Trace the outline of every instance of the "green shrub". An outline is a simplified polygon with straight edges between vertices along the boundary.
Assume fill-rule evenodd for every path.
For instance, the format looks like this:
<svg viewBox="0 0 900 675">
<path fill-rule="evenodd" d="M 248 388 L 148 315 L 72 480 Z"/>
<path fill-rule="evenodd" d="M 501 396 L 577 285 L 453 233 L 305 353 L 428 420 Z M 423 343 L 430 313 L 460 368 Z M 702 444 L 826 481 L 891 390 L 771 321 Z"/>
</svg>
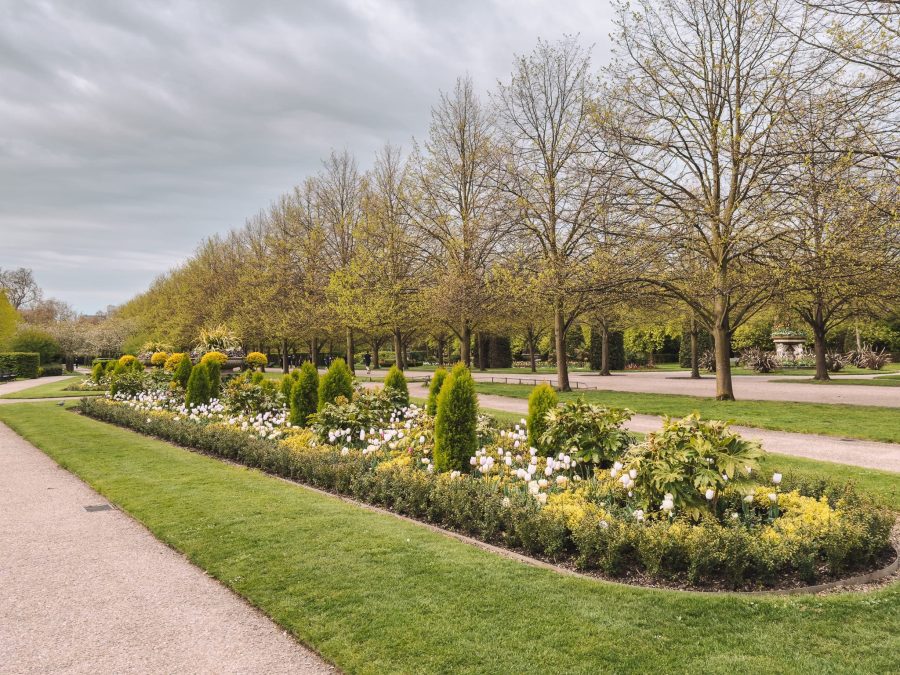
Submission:
<svg viewBox="0 0 900 675">
<path fill-rule="evenodd" d="M 51 365 L 43 366 L 39 367 L 39 377 L 61 376 L 65 373 L 63 364 L 49 364 Z"/>
<path fill-rule="evenodd" d="M 631 416 L 631 411 L 608 408 L 579 399 L 567 402 L 562 406 L 551 409 L 545 415 L 546 430 L 540 438 L 542 446 L 553 452 L 569 452 L 579 460 L 586 477 L 590 474 L 593 465 L 605 467 L 620 459 L 631 443 L 632 438 L 622 426 Z"/>
<path fill-rule="evenodd" d="M 282 395 L 286 401 L 290 402 L 291 394 L 293 387 L 297 380 L 290 374 L 284 374 L 280 380 L 279 387 Z"/>
<path fill-rule="evenodd" d="M 448 374 L 447 370 L 443 368 L 437 368 L 432 376 L 429 387 L 429 391 L 426 406 L 427 413 L 433 417 L 437 414 L 437 399 L 443 384 Z"/>
<path fill-rule="evenodd" d="M 177 383 L 182 389 L 186 389 L 191 375 L 193 366 L 190 359 L 186 354 L 182 354 L 182 357 L 178 360 L 174 370 L 173 381 Z"/>
<path fill-rule="evenodd" d="M 199 406 L 208 403 L 210 399 L 210 391 L 211 387 L 209 375 L 208 364 L 200 363 L 192 367 L 186 387 L 185 402 L 187 406 Z"/>
<path fill-rule="evenodd" d="M 94 364 L 91 373 L 91 379 L 95 384 L 99 384 L 101 379 L 105 376 L 105 368 L 103 363 L 99 362 Z"/>
<path fill-rule="evenodd" d="M 352 373 L 343 358 L 335 358 L 327 372 L 320 380 L 318 392 L 318 410 L 322 410 L 325 405 L 333 403 L 341 395 L 349 401 L 353 396 Z"/>
<path fill-rule="evenodd" d="M 204 364 L 207 371 L 209 383 L 209 399 L 219 399 L 221 395 L 221 362 L 215 359 L 211 359 L 206 361 Z"/>
<path fill-rule="evenodd" d="M 294 384 L 291 389 L 289 398 L 290 408 L 290 420 L 293 425 L 303 426 L 307 424 L 309 416 L 317 411 L 318 403 L 319 381 L 318 371 L 312 362 L 306 360 L 299 371 L 296 378 L 292 375 L 291 380 Z"/>
<path fill-rule="evenodd" d="M 528 412 L 527 425 L 529 446 L 539 449 L 539 454 L 546 456 L 547 452 L 541 440 L 547 429 L 546 414 L 557 407 L 559 400 L 555 389 L 548 383 L 541 383 L 534 388 L 528 399 Z"/>
<path fill-rule="evenodd" d="M 115 371 L 118 366 L 118 360 L 109 360 L 111 361 L 106 361 L 104 367 L 106 376 L 112 376 L 115 372 Z"/>
<path fill-rule="evenodd" d="M 61 357 L 61 348 L 54 338 L 50 334 L 38 329 L 27 328 L 18 330 L 16 334 L 9 340 L 9 349 L 13 352 L 37 352 L 40 356 L 40 364 L 52 363 Z"/>
<path fill-rule="evenodd" d="M 40 358 L 39 352 L 0 352 L 0 370 L 5 371 L 11 371 L 21 378 L 35 378 L 39 376 Z"/>
<path fill-rule="evenodd" d="M 384 383 L 385 390 L 392 389 L 395 393 L 395 399 L 403 406 L 409 406 L 409 394 L 407 381 L 402 371 L 396 366 L 392 366 L 386 376 Z"/>
<path fill-rule="evenodd" d="M 150 358 L 150 366 L 157 368 L 162 368 L 165 364 L 169 357 L 168 353 L 163 351 L 153 352 Z"/>
<path fill-rule="evenodd" d="M 470 372 L 463 364 L 458 364 L 445 380 L 438 397 L 435 431 L 434 466 L 437 471 L 468 470 L 470 457 L 474 456 L 478 446 L 477 427 L 478 407 L 475 384 Z"/>
</svg>

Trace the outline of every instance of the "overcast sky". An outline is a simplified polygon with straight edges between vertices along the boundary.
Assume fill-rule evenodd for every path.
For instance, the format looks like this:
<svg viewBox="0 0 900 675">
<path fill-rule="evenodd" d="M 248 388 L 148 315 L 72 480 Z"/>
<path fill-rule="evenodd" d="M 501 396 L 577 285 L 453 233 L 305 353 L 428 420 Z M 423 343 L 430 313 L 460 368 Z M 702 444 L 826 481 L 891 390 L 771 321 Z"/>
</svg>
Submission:
<svg viewBox="0 0 900 675">
<path fill-rule="evenodd" d="M 203 237 L 235 227 L 319 167 L 331 148 L 352 150 L 364 170 L 376 148 L 387 141 L 407 147 L 412 136 L 422 137 L 439 91 L 449 89 L 458 75 L 469 72 L 482 92 L 510 74 L 513 55 L 530 51 L 539 37 L 551 40 L 578 33 L 599 66 L 609 59 L 610 8 L 608 1 L 529 0 L 233 0 L 186 2 L 0 0 L 0 267 L 30 267 L 47 295 L 60 298 L 89 313 L 124 301 L 146 288 L 153 278 L 187 257 Z"/>
</svg>

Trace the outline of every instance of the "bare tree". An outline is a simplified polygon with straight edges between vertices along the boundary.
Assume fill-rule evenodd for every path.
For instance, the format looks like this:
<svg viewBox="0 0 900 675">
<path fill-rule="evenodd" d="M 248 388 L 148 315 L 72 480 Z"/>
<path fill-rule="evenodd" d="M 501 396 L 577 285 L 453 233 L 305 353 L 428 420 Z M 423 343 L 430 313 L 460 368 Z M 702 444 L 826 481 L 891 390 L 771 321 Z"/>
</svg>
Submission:
<svg viewBox="0 0 900 675">
<path fill-rule="evenodd" d="M 713 332 L 716 358 L 716 397 L 721 400 L 734 399 L 729 358 L 731 332 L 771 296 L 771 285 L 755 263 L 755 256 L 784 232 L 777 217 L 780 195 L 770 189 L 780 168 L 779 125 L 800 77 L 802 42 L 783 27 L 790 20 L 782 0 L 639 0 L 639 13 L 620 3 L 617 12 L 619 59 L 614 67 L 623 117 L 629 121 L 620 127 L 623 152 L 634 187 L 634 207 L 649 225 L 645 235 L 659 247 L 656 254 L 661 263 L 655 281 L 665 292 L 684 301 Z"/>
<path fill-rule="evenodd" d="M 499 86 L 496 100 L 506 156 L 502 186 L 517 214 L 517 226 L 540 254 L 541 268 L 552 309 L 555 334 L 558 389 L 570 390 L 566 349 L 566 333 L 585 308 L 585 265 L 596 242 L 597 229 L 603 215 L 602 203 L 609 185 L 603 165 L 610 157 L 597 149 L 602 131 L 594 121 L 596 86 L 591 74 L 589 54 L 571 36 L 556 43 L 541 42 L 529 56 L 517 57 L 510 82 Z"/>
<path fill-rule="evenodd" d="M 7 298 L 14 309 L 21 310 L 30 308 L 40 302 L 42 297 L 42 291 L 34 279 L 32 269 L 22 268 L 6 270 L 0 269 L 0 289 L 4 290 Z"/>
<path fill-rule="evenodd" d="M 435 315 L 453 331 L 460 341 L 462 362 L 471 366 L 470 348 L 473 330 L 490 315 L 493 301 L 487 272 L 508 231 L 498 210 L 497 174 L 498 158 L 492 117 L 475 95 L 471 78 L 459 78 L 452 92 L 441 94 L 439 102 L 432 110 L 429 136 L 422 146 L 415 146 L 406 204 L 422 237 L 422 252 L 427 260 L 430 279 L 430 303 Z"/>
</svg>

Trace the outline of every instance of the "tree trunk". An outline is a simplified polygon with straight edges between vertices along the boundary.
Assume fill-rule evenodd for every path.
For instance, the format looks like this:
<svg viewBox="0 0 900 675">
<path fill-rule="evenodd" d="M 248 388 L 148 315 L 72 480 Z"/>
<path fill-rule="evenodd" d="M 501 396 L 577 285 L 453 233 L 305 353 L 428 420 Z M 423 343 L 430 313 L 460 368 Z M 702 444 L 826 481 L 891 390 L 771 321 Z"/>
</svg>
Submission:
<svg viewBox="0 0 900 675">
<path fill-rule="evenodd" d="M 379 369 L 380 365 L 379 353 L 383 340 L 381 338 L 373 340 L 373 344 L 372 365 L 375 370 Z"/>
<path fill-rule="evenodd" d="M 318 369 L 319 346 L 317 337 L 313 337 L 310 342 L 310 354 L 311 360 L 314 366 Z"/>
<path fill-rule="evenodd" d="M 536 338 L 533 330 L 530 327 L 527 332 L 527 338 L 530 355 L 530 368 L 532 373 L 536 373 Z"/>
<path fill-rule="evenodd" d="M 700 378 L 699 368 L 698 347 L 698 331 L 695 318 L 692 314 L 690 328 L 690 351 L 691 373 L 691 378 L 696 379 Z"/>
<path fill-rule="evenodd" d="M 655 368 L 655 353 L 653 349 L 648 350 L 648 367 L 653 368 Z"/>
<path fill-rule="evenodd" d="M 557 387 L 559 391 L 566 392 L 571 391 L 568 374 L 568 367 L 566 349 L 565 332 L 565 322 L 561 303 L 558 303 L 554 311 L 557 371 Z"/>
<path fill-rule="evenodd" d="M 354 365 L 355 361 L 355 354 L 354 337 L 352 328 L 347 327 L 346 332 L 346 360 L 351 372 L 355 374 L 355 369 Z"/>
<path fill-rule="evenodd" d="M 725 298 L 717 296 L 715 302 L 715 325 L 713 331 L 716 369 L 716 400 L 734 400 L 733 386 L 731 373 L 730 352 L 730 333 L 729 318 L 725 304 Z"/>
<path fill-rule="evenodd" d="M 815 358 L 816 370 L 814 380 L 824 381 L 831 380 L 827 370 L 826 353 L 826 331 L 824 323 L 821 319 L 821 311 L 818 310 L 816 320 L 813 325 Z"/>
<path fill-rule="evenodd" d="M 445 340 L 442 336 L 437 339 L 437 360 L 438 366 L 444 366 L 445 364 L 444 358 Z"/>
<path fill-rule="evenodd" d="M 287 340 L 283 339 L 281 343 L 282 369 L 284 374 L 289 374 L 289 369 L 287 345 Z"/>
<path fill-rule="evenodd" d="M 466 367 L 471 368 L 471 345 L 472 331 L 468 321 L 465 320 L 462 335 L 460 341 L 460 352 L 461 360 L 465 365 Z"/>
<path fill-rule="evenodd" d="M 605 320 L 601 325 L 601 365 L 600 376 L 610 376 L 609 349 L 609 331 Z"/>
<path fill-rule="evenodd" d="M 395 364 L 399 370 L 403 370 L 406 368 L 403 359 L 403 351 L 401 333 L 399 329 L 395 329 L 393 332 L 393 340 L 395 356 Z"/>
</svg>

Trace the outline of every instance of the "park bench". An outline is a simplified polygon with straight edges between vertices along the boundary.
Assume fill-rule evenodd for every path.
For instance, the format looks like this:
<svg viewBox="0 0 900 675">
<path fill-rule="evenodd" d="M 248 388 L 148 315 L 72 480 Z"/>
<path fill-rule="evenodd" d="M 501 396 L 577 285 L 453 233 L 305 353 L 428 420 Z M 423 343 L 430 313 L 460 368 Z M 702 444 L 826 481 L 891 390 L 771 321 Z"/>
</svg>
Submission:
<svg viewBox="0 0 900 675">
<path fill-rule="evenodd" d="M 15 379 L 16 375 L 15 371 L 9 370 L 0 370 L 0 382 L 10 381 Z"/>
</svg>

